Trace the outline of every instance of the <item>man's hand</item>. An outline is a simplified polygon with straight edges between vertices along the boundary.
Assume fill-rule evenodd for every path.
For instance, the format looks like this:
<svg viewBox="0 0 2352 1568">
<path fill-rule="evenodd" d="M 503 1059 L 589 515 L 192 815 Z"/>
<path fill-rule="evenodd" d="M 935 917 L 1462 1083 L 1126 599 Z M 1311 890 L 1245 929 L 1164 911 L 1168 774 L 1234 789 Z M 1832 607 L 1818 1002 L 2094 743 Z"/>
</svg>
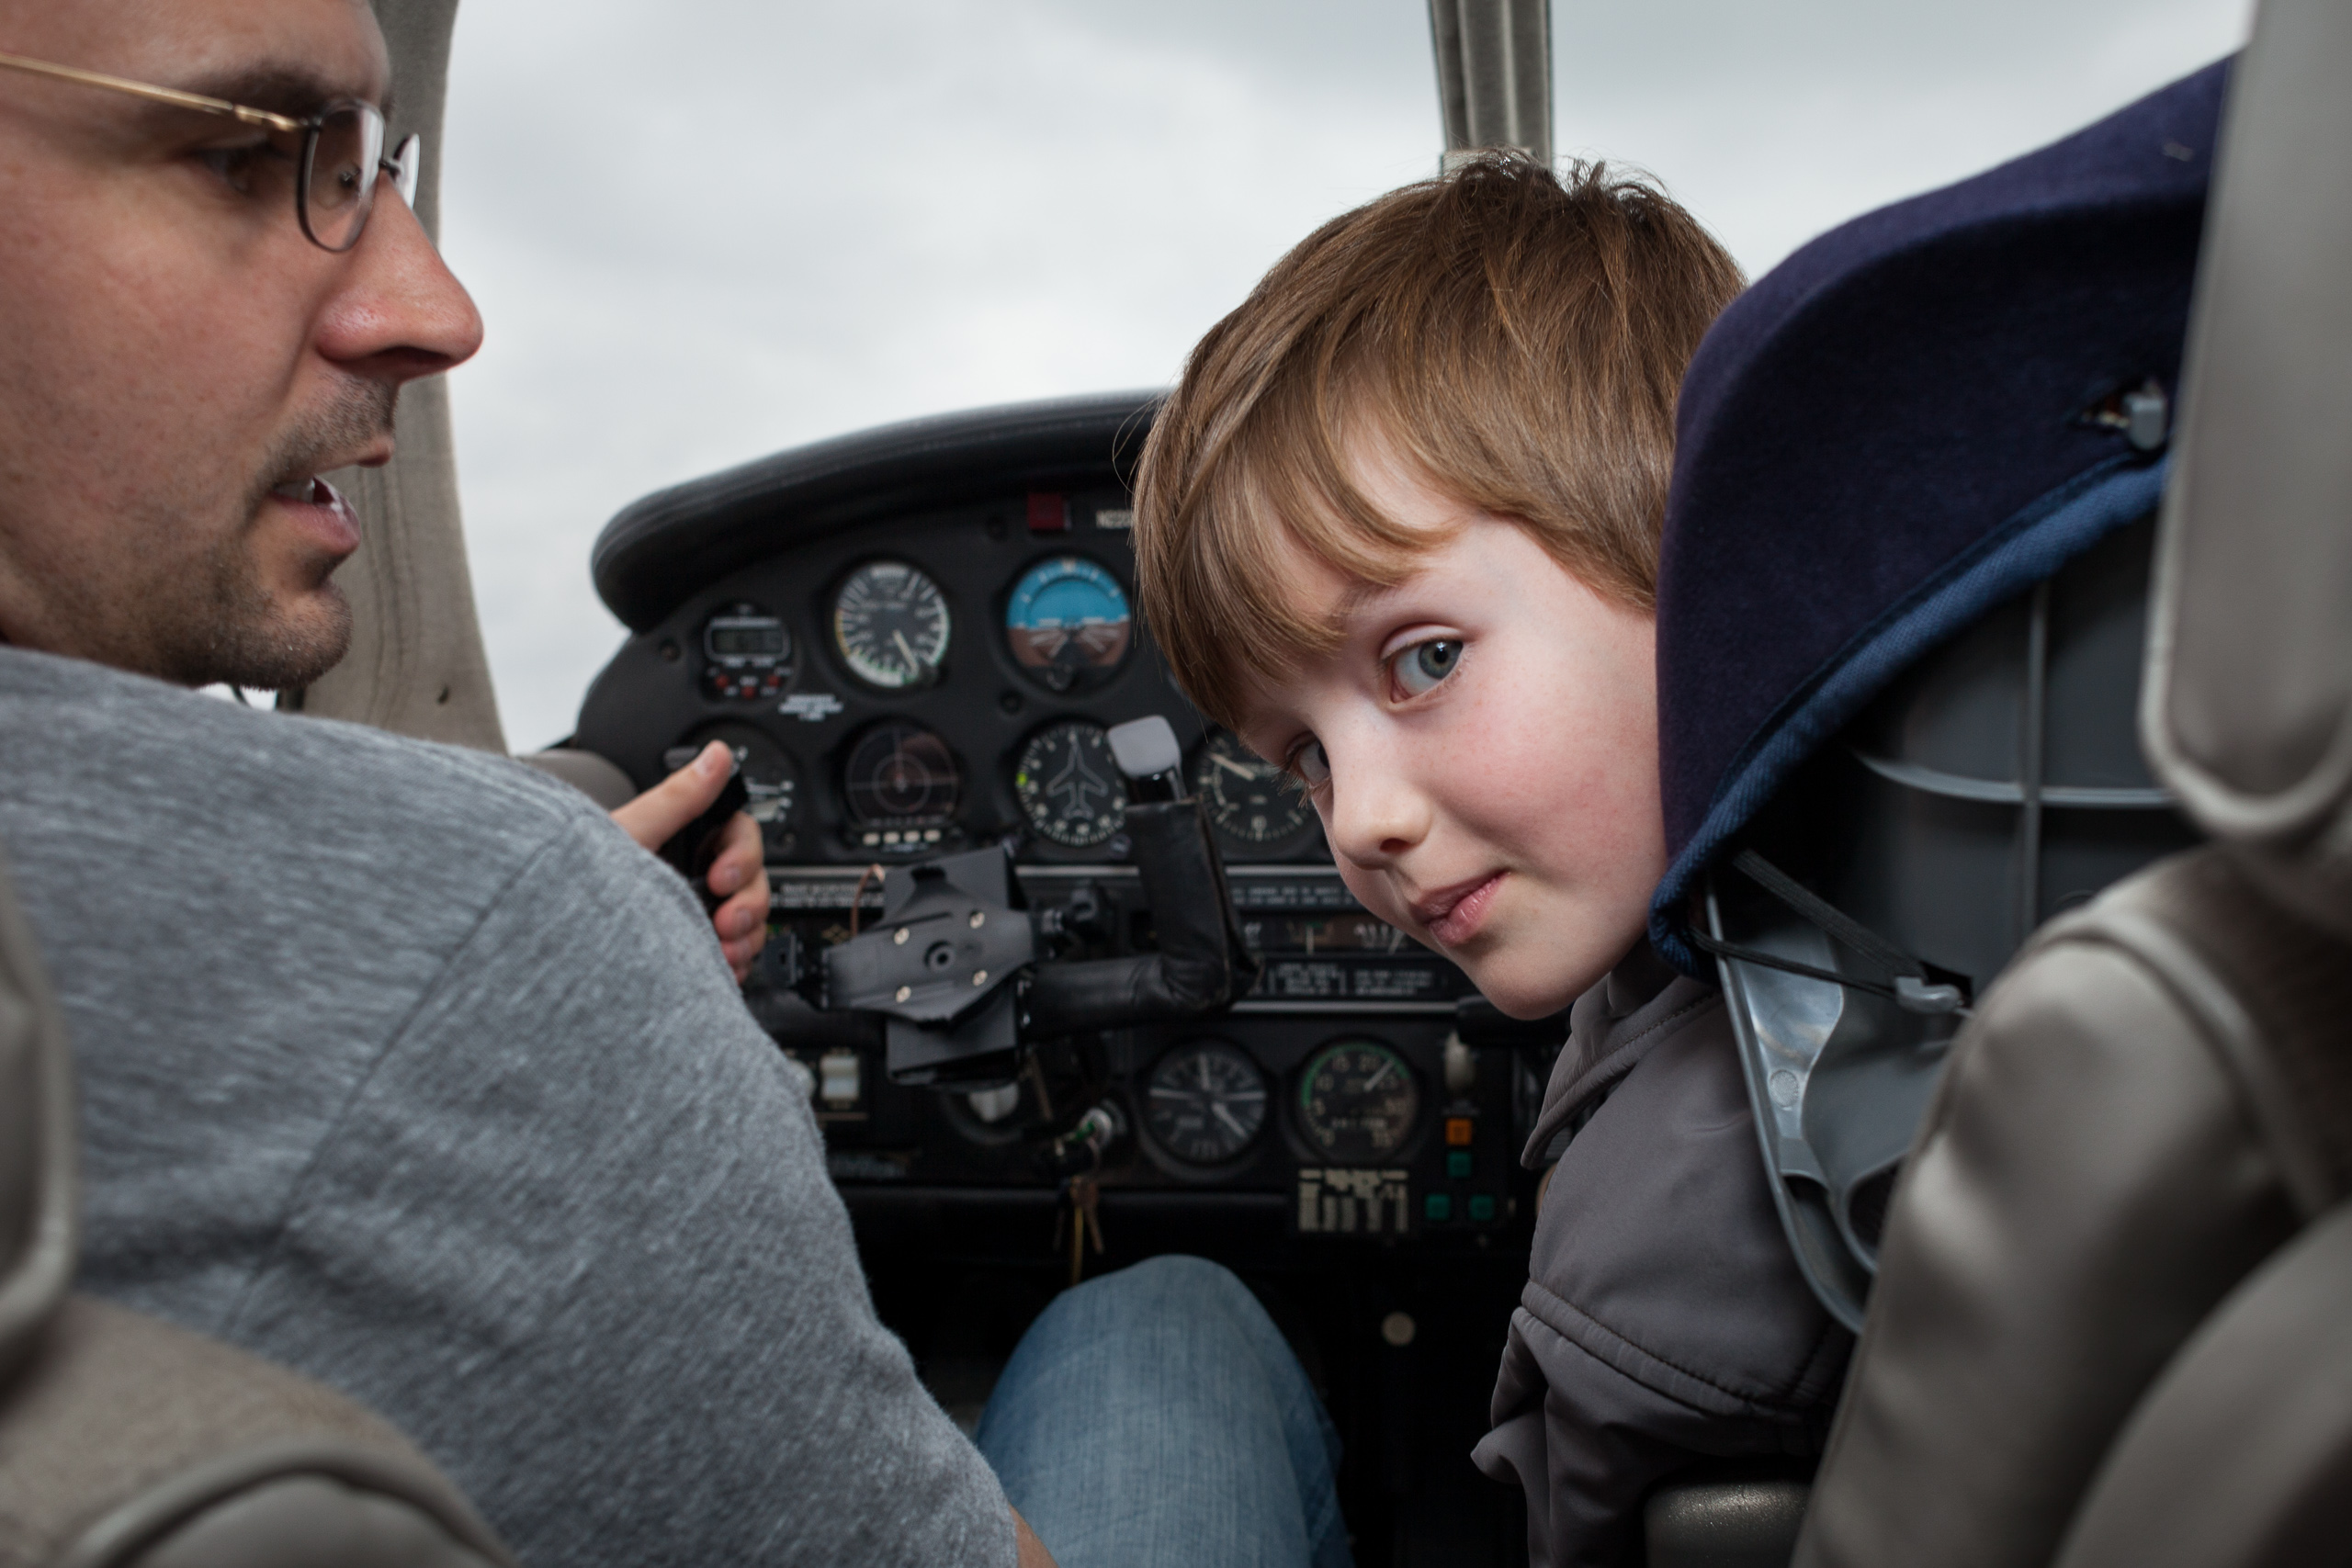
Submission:
<svg viewBox="0 0 2352 1568">
<path fill-rule="evenodd" d="M 713 913 L 713 922 L 725 959 L 741 984 L 765 942 L 769 896 L 759 825 L 739 813 L 729 823 L 706 879 L 712 895 L 725 899 Z M 686 765 L 611 814 L 617 824 L 646 850 L 656 851 L 707 808 L 723 789 L 729 775 L 730 753 L 723 742 L 713 741 Z"/>
<path fill-rule="evenodd" d="M 1016 1532 L 1017 1562 L 1016 1568 L 1057 1568 L 1054 1560 L 1018 1512 L 1014 1510 L 1012 1515 Z"/>
</svg>

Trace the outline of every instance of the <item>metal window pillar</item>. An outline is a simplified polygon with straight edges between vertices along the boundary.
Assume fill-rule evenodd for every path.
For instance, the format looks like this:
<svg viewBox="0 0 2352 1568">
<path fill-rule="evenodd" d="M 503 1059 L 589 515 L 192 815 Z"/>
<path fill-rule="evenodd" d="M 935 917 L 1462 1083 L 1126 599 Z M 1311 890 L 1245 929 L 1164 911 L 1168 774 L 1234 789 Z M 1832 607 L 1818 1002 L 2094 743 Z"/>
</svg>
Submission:
<svg viewBox="0 0 2352 1568">
<path fill-rule="evenodd" d="M 1484 149 L 1520 148 L 1548 165 L 1553 157 L 1549 0 L 1430 0 L 1430 14 L 1445 136 L 1444 167 L 1450 168 Z"/>
<path fill-rule="evenodd" d="M 412 736 L 500 752 L 506 750 L 479 623 L 464 544 L 446 379 L 438 377 L 409 384 L 400 395 L 398 455 L 384 468 L 341 470 L 331 479 L 352 502 L 362 520 L 363 548 L 336 573 L 354 611 L 353 646 L 342 663 L 307 689 L 281 694 L 281 708 L 356 721 Z M 437 235 L 442 114 L 450 40 L 458 0 L 374 0 L 392 57 L 398 93 L 390 136 L 423 133 L 425 154 L 415 209 L 428 234 Z"/>
</svg>

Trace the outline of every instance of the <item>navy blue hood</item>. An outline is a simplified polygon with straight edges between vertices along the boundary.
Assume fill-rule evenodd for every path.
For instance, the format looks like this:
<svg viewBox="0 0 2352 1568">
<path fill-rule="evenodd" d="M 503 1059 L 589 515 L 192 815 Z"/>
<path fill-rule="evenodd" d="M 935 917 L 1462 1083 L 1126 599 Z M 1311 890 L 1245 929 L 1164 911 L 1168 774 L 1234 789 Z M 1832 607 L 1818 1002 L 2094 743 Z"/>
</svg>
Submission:
<svg viewBox="0 0 2352 1568">
<path fill-rule="evenodd" d="M 2172 85 L 2069 138 L 1960 184 L 1875 211 L 1811 242 L 1728 308 L 1695 355 L 1679 396 L 1677 457 L 1661 553 L 1657 644 L 1662 783 L 1669 868 L 1651 905 L 1651 937 L 1672 961 L 1696 973 L 1695 955 L 1681 936 L 1695 880 L 1810 753 L 1917 658 L 2118 527 L 2152 511 L 2163 486 L 2162 449 L 2143 450 L 2097 412 L 2152 380 L 2168 396 L 2176 391 L 2228 62 Z"/>
</svg>

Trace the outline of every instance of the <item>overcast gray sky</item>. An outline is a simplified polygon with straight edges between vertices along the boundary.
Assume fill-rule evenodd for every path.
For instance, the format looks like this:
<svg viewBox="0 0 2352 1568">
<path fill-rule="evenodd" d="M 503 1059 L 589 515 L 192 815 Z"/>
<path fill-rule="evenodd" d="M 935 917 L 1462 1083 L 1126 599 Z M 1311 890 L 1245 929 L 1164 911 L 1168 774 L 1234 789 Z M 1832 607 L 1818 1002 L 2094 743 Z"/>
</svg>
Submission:
<svg viewBox="0 0 2352 1568">
<path fill-rule="evenodd" d="M 1425 0 L 910 0 L 859 5 L 747 0 L 464 0 L 450 79 L 443 248 L 488 320 L 484 351 L 452 378 L 459 466 L 477 592 L 510 742 L 530 748 L 568 734 L 581 695 L 622 634 L 588 583 L 589 546 L 616 510 L 650 490 L 786 446 L 879 423 L 987 403 L 1169 382 L 1192 344 L 1291 243 L 1336 212 L 1433 170 L 1441 139 Z M 1557 150 L 1641 165 L 1699 215 L 1754 275 L 1839 220 L 2041 144 L 2237 46 L 2247 0 L 1554 0 Z"/>
</svg>

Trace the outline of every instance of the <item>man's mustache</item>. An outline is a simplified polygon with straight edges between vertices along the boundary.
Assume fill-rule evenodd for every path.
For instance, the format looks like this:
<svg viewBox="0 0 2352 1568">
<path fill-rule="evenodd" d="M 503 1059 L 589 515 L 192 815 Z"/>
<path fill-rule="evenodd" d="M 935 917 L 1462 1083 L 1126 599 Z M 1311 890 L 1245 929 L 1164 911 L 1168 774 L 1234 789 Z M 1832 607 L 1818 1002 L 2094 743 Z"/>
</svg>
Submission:
<svg viewBox="0 0 2352 1568">
<path fill-rule="evenodd" d="M 277 486 L 311 478 L 351 460 L 355 454 L 378 444 L 394 431 L 398 388 L 382 382 L 354 378 L 345 379 L 327 404 L 307 413 L 275 441 L 254 483 L 250 507 L 257 513 L 263 500 Z"/>
</svg>

